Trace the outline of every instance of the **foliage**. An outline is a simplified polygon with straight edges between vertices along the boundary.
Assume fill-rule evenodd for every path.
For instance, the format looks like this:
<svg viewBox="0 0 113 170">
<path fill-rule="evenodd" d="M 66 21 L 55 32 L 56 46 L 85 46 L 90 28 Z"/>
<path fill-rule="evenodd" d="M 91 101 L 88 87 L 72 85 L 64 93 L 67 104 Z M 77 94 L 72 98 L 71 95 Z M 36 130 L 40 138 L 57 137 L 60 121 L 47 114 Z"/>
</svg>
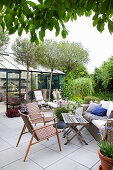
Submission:
<svg viewBox="0 0 113 170">
<path fill-rule="evenodd" d="M 57 118 L 61 121 L 63 121 L 63 117 L 62 117 L 61 113 L 68 113 L 70 111 L 64 107 L 60 108 L 56 108 L 55 110 L 55 114 Z"/>
<path fill-rule="evenodd" d="M 5 48 L 8 43 L 9 39 L 8 34 L 5 30 L 4 32 L 1 26 L 0 27 L 0 51 L 1 51 Z"/>
<path fill-rule="evenodd" d="M 113 101 L 113 93 L 106 91 L 100 91 L 102 90 L 98 91 L 98 93 L 96 92 L 95 91 L 94 95 L 102 100 L 111 101 Z"/>
<path fill-rule="evenodd" d="M 86 49 L 83 49 L 82 45 L 78 43 L 74 43 L 74 42 L 71 43 L 67 41 L 60 41 L 58 45 L 59 45 L 58 48 L 58 50 L 60 62 L 59 64 L 60 68 L 61 69 L 66 73 L 71 71 L 72 70 L 76 68 L 82 68 L 83 66 L 83 65 L 87 64 L 89 60 L 88 55 L 88 53 Z"/>
<path fill-rule="evenodd" d="M 113 143 L 111 143 L 103 140 L 97 145 L 100 147 L 101 153 L 105 156 L 109 158 L 113 158 Z"/>
<path fill-rule="evenodd" d="M 102 78 L 102 83 L 105 89 L 109 89 L 108 90 L 113 92 L 113 56 L 109 58 L 107 62 L 103 62 L 105 63 L 101 66 Z"/>
<path fill-rule="evenodd" d="M 72 97 L 75 96 L 77 96 L 83 98 L 88 95 L 92 95 L 93 91 L 93 89 L 92 80 L 89 78 L 77 78 L 79 79 L 72 80 L 72 84 L 71 89 Z"/>
<path fill-rule="evenodd" d="M 113 56 L 109 58 L 107 62 L 104 62 L 100 68 L 101 69 L 96 68 L 94 74 L 95 88 L 96 92 L 98 88 L 98 90 L 100 89 L 101 91 L 105 91 L 112 92 L 113 90 Z"/>
<path fill-rule="evenodd" d="M 69 101 L 72 97 L 71 90 L 71 84 L 72 86 L 71 82 L 72 83 L 73 76 L 72 78 L 72 73 L 70 72 L 68 73 L 67 74 L 64 79 L 64 86 L 63 93 L 63 97 L 68 99 Z"/>
<path fill-rule="evenodd" d="M 99 104 L 100 100 L 100 99 L 94 96 L 88 96 L 84 97 L 84 103 L 89 103 L 90 101 L 94 101 L 92 102 L 97 101 Z"/>
<path fill-rule="evenodd" d="M 113 13 L 112 14 L 113 8 L 113 1 L 111 0 L 104 0 L 100 1 L 94 0 L 84 0 L 80 1 L 70 0 L 54 0 L 56 1 L 50 0 L 39 0 L 35 3 L 29 0 L 23 0 L 19 1 L 15 0 L 11 1 L 3 0 L 5 1 L 0 1 L 0 23 L 4 29 L 5 26 L 9 32 L 9 34 L 14 34 L 17 30 L 20 37 L 24 29 L 26 33 L 30 32 L 31 36 L 31 41 L 34 42 L 38 43 L 38 39 L 43 40 L 45 33 L 47 29 L 52 30 L 53 30 L 54 27 L 56 31 L 56 35 L 57 37 L 61 31 L 61 34 L 64 39 L 68 33 L 67 29 L 66 31 L 65 23 L 69 21 L 70 18 L 73 22 L 73 20 L 77 20 L 77 17 L 85 15 L 87 17 L 93 14 L 93 26 L 97 27 L 98 31 L 102 32 L 104 30 L 105 24 L 106 23 L 108 24 L 108 28 L 110 33 L 112 33 L 113 31 L 113 23 L 112 19 Z M 38 30 L 38 38 L 36 33 Z"/>
<path fill-rule="evenodd" d="M 75 101 L 82 104 L 83 102 L 82 98 L 74 96 L 71 98 L 71 101 Z"/>
<path fill-rule="evenodd" d="M 23 64 L 27 66 L 28 65 L 29 67 L 33 67 L 34 66 L 35 68 L 36 64 L 37 58 L 36 59 L 38 49 L 37 51 L 37 47 L 38 48 L 34 43 L 31 43 L 29 39 L 25 38 L 26 39 L 17 38 L 14 42 L 12 46 L 12 50 L 13 50 L 16 57 L 15 59 L 18 63 Z"/>
<path fill-rule="evenodd" d="M 68 106 L 67 104 L 67 108 L 69 111 L 70 112 L 73 114 L 77 113 L 76 112 L 76 109 L 81 106 L 81 102 L 78 100 L 74 101 L 69 101 Z"/>
</svg>

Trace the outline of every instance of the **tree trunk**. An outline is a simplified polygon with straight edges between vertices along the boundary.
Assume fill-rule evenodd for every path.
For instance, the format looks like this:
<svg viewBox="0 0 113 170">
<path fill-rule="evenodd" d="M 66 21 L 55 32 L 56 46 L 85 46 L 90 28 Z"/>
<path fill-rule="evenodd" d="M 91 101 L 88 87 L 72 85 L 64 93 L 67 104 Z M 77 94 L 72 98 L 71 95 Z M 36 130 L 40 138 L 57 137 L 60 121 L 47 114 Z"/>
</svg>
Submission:
<svg viewBox="0 0 113 170">
<path fill-rule="evenodd" d="M 27 65 L 27 73 L 26 86 L 26 100 L 27 104 L 29 100 L 28 92 L 28 88 L 29 78 L 29 65 Z"/>
<path fill-rule="evenodd" d="M 51 94 L 51 90 L 52 78 L 53 72 L 53 68 L 51 68 L 51 73 L 50 78 L 50 82 L 49 95 L 49 100 L 50 102 Z"/>
</svg>

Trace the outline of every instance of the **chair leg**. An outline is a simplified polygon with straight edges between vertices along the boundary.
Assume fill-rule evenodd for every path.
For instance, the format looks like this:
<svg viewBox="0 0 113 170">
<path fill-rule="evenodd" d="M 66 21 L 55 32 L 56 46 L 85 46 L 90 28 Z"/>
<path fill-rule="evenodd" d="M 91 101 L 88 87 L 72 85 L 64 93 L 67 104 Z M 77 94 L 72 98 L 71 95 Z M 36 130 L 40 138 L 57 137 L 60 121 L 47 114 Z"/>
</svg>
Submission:
<svg viewBox="0 0 113 170">
<path fill-rule="evenodd" d="M 59 135 L 57 127 L 57 124 L 56 127 L 56 133 L 59 146 L 60 151 L 61 151 L 61 147 Z"/>
<path fill-rule="evenodd" d="M 28 146 L 24 159 L 24 163 L 25 161 L 27 156 L 32 142 L 34 135 L 34 133 L 33 133 L 30 141 Z"/>
<path fill-rule="evenodd" d="M 26 126 L 25 123 L 20 134 L 16 147 L 18 147 L 18 145 L 22 136 L 24 131 L 25 131 Z"/>
</svg>

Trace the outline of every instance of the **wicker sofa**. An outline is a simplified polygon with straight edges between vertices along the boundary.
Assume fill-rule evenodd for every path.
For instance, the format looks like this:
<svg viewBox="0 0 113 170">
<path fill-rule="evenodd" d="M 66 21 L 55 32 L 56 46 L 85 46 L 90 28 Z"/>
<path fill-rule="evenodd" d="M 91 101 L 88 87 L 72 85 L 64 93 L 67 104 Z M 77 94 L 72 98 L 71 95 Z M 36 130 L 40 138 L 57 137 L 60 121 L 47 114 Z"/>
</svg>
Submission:
<svg viewBox="0 0 113 170">
<path fill-rule="evenodd" d="M 102 139 L 101 136 L 100 134 L 99 136 L 99 130 L 104 127 L 104 126 L 108 124 L 108 120 L 110 120 L 110 122 L 112 121 L 113 123 L 113 118 L 108 119 L 109 116 L 107 114 L 104 116 L 100 116 L 92 115 L 91 113 L 87 112 L 87 110 L 89 106 L 89 104 L 85 104 L 84 106 L 83 104 L 83 114 L 82 112 L 83 117 L 90 123 L 86 126 L 87 129 L 97 141 L 100 141 Z M 108 113 L 108 111 L 111 112 L 113 109 L 113 103 L 113 102 L 110 102 L 107 101 L 107 105 L 106 108 Z M 110 103 L 110 106 L 112 106 L 112 108 L 111 108 L 109 109 L 109 103 Z M 110 109 L 111 109 L 112 109 L 111 111 Z"/>
</svg>

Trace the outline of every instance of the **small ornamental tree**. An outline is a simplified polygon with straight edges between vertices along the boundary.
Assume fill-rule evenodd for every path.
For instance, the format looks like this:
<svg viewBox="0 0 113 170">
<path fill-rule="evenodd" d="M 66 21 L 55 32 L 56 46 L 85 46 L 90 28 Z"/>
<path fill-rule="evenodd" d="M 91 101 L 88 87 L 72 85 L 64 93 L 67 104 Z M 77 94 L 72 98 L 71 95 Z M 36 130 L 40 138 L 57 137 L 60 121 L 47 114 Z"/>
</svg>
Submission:
<svg viewBox="0 0 113 170">
<path fill-rule="evenodd" d="M 12 46 L 12 50 L 13 50 L 16 57 L 15 58 L 15 59 L 18 63 L 23 64 L 27 67 L 27 71 L 26 86 L 26 99 L 28 103 L 28 91 L 29 75 L 29 71 L 30 67 L 35 67 L 37 63 L 37 57 L 41 57 L 38 54 L 38 49 L 37 51 L 38 46 L 37 46 L 33 43 L 31 43 L 29 39 L 23 39 L 17 38 L 13 44 Z"/>
<path fill-rule="evenodd" d="M 58 44 L 57 42 L 50 40 L 45 40 L 45 42 L 41 42 L 39 46 L 40 46 L 40 48 L 39 52 L 41 55 L 41 57 L 38 61 L 39 64 L 47 68 L 50 68 L 51 70 L 50 81 L 49 96 L 49 100 L 50 102 L 51 92 L 51 86 L 52 80 L 53 70 L 56 68 L 58 68 L 58 62 L 59 64 L 58 55 L 58 47 L 57 49 Z"/>
</svg>

